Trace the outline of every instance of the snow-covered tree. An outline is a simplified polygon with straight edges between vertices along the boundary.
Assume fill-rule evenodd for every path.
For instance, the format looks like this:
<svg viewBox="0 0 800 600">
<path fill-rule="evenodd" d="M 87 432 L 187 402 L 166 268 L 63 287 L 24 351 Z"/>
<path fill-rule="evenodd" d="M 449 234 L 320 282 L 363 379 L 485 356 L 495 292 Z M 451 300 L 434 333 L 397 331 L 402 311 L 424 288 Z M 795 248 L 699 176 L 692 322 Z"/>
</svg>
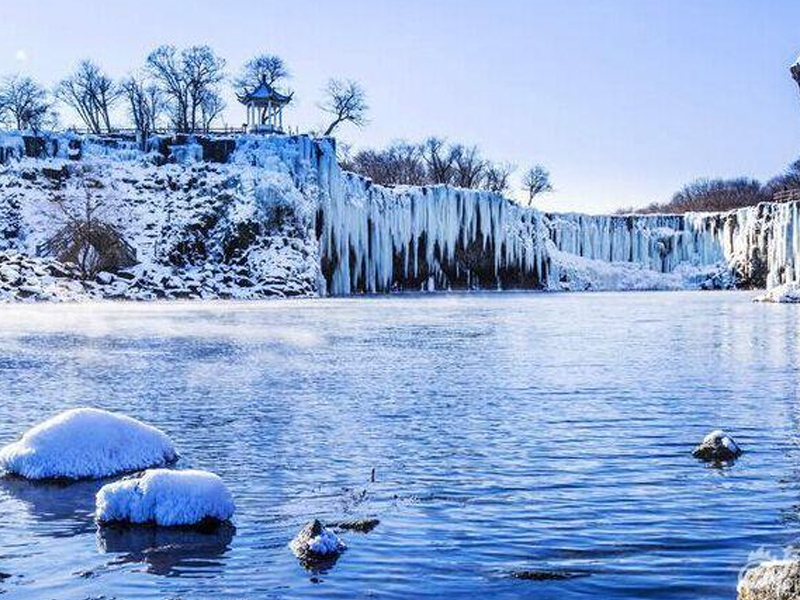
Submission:
<svg viewBox="0 0 800 600">
<path fill-rule="evenodd" d="M 325 99 L 318 105 L 322 110 L 332 115 L 333 119 L 324 132 L 323 136 L 330 136 L 339 125 L 348 121 L 359 127 L 366 124 L 368 107 L 366 100 L 366 93 L 358 82 L 351 80 L 344 80 L 332 79 L 328 82 L 325 92 Z"/>
</svg>

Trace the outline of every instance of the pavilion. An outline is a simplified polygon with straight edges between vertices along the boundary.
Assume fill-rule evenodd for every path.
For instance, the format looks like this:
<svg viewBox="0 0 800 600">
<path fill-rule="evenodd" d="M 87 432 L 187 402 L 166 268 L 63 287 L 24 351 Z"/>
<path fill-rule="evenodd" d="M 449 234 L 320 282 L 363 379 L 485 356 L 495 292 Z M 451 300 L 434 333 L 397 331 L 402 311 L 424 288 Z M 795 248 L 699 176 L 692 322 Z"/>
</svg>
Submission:
<svg viewBox="0 0 800 600">
<path fill-rule="evenodd" d="M 283 95 L 272 87 L 263 77 L 261 83 L 252 91 L 242 96 L 238 96 L 239 101 L 247 107 L 247 131 L 251 133 L 283 133 L 283 121 L 282 112 L 284 107 L 292 100 L 293 94 Z"/>
</svg>

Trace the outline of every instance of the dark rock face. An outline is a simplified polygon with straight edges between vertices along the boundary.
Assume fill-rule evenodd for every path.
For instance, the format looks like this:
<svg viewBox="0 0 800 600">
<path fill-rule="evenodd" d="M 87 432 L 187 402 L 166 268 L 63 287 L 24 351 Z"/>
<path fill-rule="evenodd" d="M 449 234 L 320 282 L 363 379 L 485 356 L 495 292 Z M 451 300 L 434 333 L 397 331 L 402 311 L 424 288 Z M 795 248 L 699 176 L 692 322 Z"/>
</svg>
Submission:
<svg viewBox="0 0 800 600">
<path fill-rule="evenodd" d="M 797 600 L 800 596 L 800 560 L 783 560 L 763 563 L 748 570 L 741 579 L 737 588 L 738 600 Z"/>
<path fill-rule="evenodd" d="M 699 446 L 696 447 L 692 453 L 695 458 L 709 462 L 729 462 L 734 460 L 742 454 L 742 451 L 733 439 L 721 430 L 716 430 L 707 435 Z"/>
</svg>

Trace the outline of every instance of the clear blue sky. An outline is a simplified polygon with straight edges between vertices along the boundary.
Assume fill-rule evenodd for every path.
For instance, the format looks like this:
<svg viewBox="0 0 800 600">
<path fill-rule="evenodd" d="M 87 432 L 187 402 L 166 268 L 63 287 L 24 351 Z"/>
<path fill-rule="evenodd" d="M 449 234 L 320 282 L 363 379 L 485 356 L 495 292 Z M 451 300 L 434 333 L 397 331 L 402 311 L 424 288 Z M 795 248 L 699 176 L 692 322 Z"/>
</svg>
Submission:
<svg viewBox="0 0 800 600">
<path fill-rule="evenodd" d="M 115 77 L 140 66 L 147 53 L 158 44 L 209 44 L 225 57 L 233 70 L 254 53 L 268 52 L 282 55 L 291 68 L 298 102 L 286 120 L 303 128 L 322 123 L 316 104 L 328 76 L 360 79 L 369 94 L 372 122 L 362 130 L 348 129 L 343 136 L 357 147 L 384 144 L 396 138 L 417 139 L 434 134 L 479 145 L 488 157 L 525 166 L 538 161 L 550 168 L 557 191 L 543 202 L 544 207 L 595 212 L 666 199 L 683 184 L 699 176 L 771 176 L 800 154 L 800 95 L 787 71 L 800 49 L 800 1 L 794 0 L 472 0 L 204 1 L 25 1 L 0 4 L 0 72 L 26 72 L 51 86 L 83 57 L 96 59 Z M 243 122 L 244 111 L 232 102 L 226 118 L 232 125 Z"/>
</svg>

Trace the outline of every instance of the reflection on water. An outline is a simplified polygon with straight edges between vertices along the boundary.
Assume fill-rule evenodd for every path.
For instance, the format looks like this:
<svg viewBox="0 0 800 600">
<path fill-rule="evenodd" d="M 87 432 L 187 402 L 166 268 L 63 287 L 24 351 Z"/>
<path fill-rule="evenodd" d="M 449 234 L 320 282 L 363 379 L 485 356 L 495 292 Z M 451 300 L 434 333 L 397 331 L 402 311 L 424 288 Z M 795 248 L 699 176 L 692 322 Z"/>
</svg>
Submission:
<svg viewBox="0 0 800 600">
<path fill-rule="evenodd" d="M 754 305 L 744 293 L 642 294 L 487 294 L 254 303 L 113 304 L 3 307 L 0 316 L 0 443 L 10 442 L 31 425 L 65 408 L 87 405 L 122 411 L 167 430 L 182 452 L 180 466 L 210 469 L 223 477 L 237 500 L 235 527 L 211 532 L 141 528 L 97 528 L 92 517 L 98 482 L 59 485 L 0 478 L 0 592 L 4 599 L 144 598 L 408 598 L 709 599 L 735 598 L 736 574 L 758 548 L 777 553 L 800 538 L 800 447 L 797 373 L 800 368 L 800 312 L 797 307 Z M 312 517 L 330 524 L 372 518 L 381 521 L 371 532 L 339 531 L 349 548 L 335 564 L 303 568 L 286 545 Z M 731 431 L 747 453 L 722 470 L 699 463 L 691 456 L 692 447 L 715 427 Z"/>
<path fill-rule="evenodd" d="M 54 537 L 70 537 L 94 531 L 95 494 L 106 481 L 61 482 L 57 481 L 33 482 L 14 476 L 0 477 L 0 494 L 13 499 L 36 521 L 41 525 L 37 530 L 42 535 Z"/>
<path fill-rule="evenodd" d="M 228 551 L 236 529 L 226 523 L 207 530 L 200 531 L 187 528 L 128 527 L 112 525 L 97 527 L 97 550 L 104 554 L 122 554 L 109 564 L 118 565 L 133 563 L 144 563 L 147 567 L 147 571 L 153 574 L 165 576 L 180 576 L 185 566 L 190 565 L 195 575 L 199 572 L 212 572 L 221 568 L 223 555 Z"/>
</svg>

